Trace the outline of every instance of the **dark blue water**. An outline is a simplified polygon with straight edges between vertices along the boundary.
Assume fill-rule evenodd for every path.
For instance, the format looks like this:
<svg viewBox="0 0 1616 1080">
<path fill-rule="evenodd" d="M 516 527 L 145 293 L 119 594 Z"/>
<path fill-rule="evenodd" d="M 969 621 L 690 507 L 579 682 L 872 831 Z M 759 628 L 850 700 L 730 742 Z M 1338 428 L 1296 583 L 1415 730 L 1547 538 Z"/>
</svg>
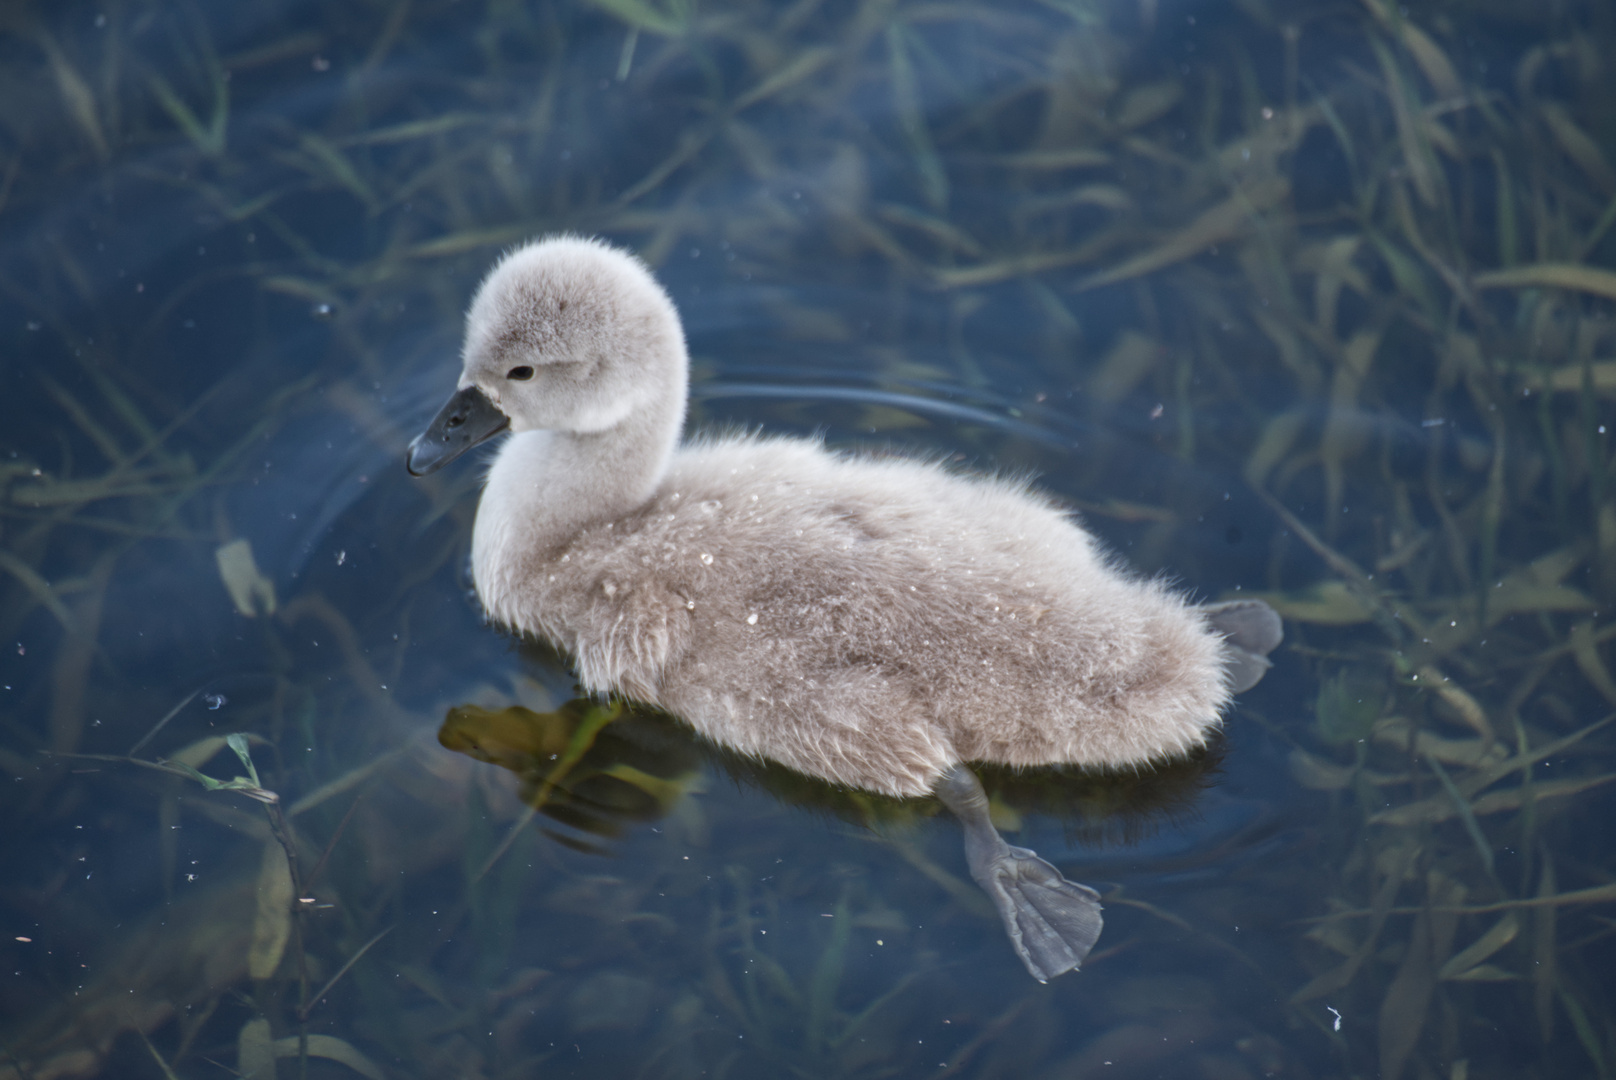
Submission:
<svg viewBox="0 0 1616 1080">
<path fill-rule="evenodd" d="M 1546 1077 L 1611 1075 L 1616 1059 L 1610 971 L 1611 755 L 1608 612 L 1616 597 L 1611 312 L 1616 204 L 1615 22 L 1602 6 L 1140 3 L 314 3 L 14 5 L 0 16 L 0 800 L 0 1077 L 399 1076 Z M 1204 757 L 1135 775 L 985 771 L 1008 836 L 1103 893 L 1107 927 L 1085 969 L 1041 987 L 1028 978 L 965 869 L 957 825 L 936 803 L 869 800 L 719 753 L 669 718 L 625 711 L 553 792 L 542 779 L 585 715 L 563 657 L 485 626 L 464 569 L 480 466 L 464 461 L 423 482 L 404 474 L 403 449 L 454 386 L 462 312 L 486 267 L 510 244 L 561 230 L 604 236 L 644 254 L 682 309 L 693 359 L 691 429 L 742 425 L 1037 478 L 1140 574 L 1169 576 L 1201 600 L 1261 591 L 1287 614 L 1287 645 Z M 222 781 L 247 772 L 220 737 L 237 732 L 278 809 L 152 765 L 178 760 Z M 218 553 L 248 543 L 258 598 L 232 601 Z"/>
</svg>

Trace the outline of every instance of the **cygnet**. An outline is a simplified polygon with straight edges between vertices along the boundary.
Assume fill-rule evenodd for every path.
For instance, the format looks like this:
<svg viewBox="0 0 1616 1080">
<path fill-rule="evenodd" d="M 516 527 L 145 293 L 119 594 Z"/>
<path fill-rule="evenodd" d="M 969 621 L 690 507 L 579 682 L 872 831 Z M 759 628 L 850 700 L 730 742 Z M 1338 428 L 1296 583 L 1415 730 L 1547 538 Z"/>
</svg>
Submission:
<svg viewBox="0 0 1616 1080">
<path fill-rule="evenodd" d="M 1127 573 L 1067 511 L 1018 480 L 958 474 L 935 462 L 842 455 L 809 440 L 732 433 L 683 439 L 689 359 L 677 309 L 643 263 L 629 253 L 590 239 L 558 235 L 510 251 L 484 279 L 469 309 L 458 390 L 408 451 L 409 472 L 422 476 L 507 429 L 488 475 L 472 531 L 475 588 L 491 620 L 562 648 L 589 691 L 621 695 L 671 712 L 717 743 L 840 785 L 896 796 L 938 795 L 964 824 L 969 870 L 997 904 L 1014 947 L 1040 982 L 1079 966 L 1101 931 L 1099 897 L 1028 850 L 1007 845 L 991 824 L 983 788 L 964 762 L 1132 768 L 1182 755 L 1204 744 L 1232 695 L 1258 682 L 1282 636 L 1278 616 L 1260 601 L 1197 607 L 1163 584 Z"/>
</svg>

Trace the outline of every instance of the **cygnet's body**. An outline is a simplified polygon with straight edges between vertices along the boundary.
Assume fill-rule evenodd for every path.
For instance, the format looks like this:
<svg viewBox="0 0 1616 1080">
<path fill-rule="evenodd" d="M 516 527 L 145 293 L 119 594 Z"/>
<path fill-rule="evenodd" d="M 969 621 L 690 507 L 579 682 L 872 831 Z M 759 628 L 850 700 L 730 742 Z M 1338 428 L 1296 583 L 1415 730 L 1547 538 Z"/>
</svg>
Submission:
<svg viewBox="0 0 1616 1080">
<path fill-rule="evenodd" d="M 838 784 L 908 797 L 938 791 L 958 813 L 981 792 L 962 761 L 1125 767 L 1180 755 L 1204 743 L 1233 691 L 1252 683 L 1267 665 L 1278 621 L 1261 604 L 1211 611 L 1189 605 L 1161 584 L 1128 576 L 1063 512 L 1019 483 L 952 474 L 934 463 L 845 457 L 814 442 L 732 435 L 681 444 L 688 364 L 678 313 L 649 273 L 632 255 L 581 238 L 553 238 L 514 251 L 488 275 L 469 313 L 461 390 L 411 450 L 411 471 L 427 472 L 507 425 L 514 431 L 494 459 L 473 534 L 474 582 L 491 619 L 562 647 L 590 690 L 617 693 L 667 709 L 723 745 Z M 1075 966 L 1088 944 L 1070 948 L 1071 963 L 1034 964 L 1006 913 L 1018 949 L 1040 979 Z"/>
<path fill-rule="evenodd" d="M 1119 766 L 1179 755 L 1201 743 L 1226 700 L 1220 640 L 1196 611 L 1160 586 L 1122 577 L 1070 519 L 1017 484 L 959 477 L 915 461 L 845 459 L 803 440 L 728 437 L 678 450 L 649 499 L 628 511 L 577 525 L 563 541 L 537 548 L 509 542 L 545 515 L 544 485 L 534 486 L 528 465 L 550 435 L 533 433 L 511 437 L 495 462 L 476 520 L 473 564 L 478 593 L 496 622 L 541 635 L 575 657 L 580 680 L 592 691 L 618 691 L 677 714 L 714 741 L 836 783 L 899 796 L 927 795 L 940 775 L 959 761 Z"/>
</svg>

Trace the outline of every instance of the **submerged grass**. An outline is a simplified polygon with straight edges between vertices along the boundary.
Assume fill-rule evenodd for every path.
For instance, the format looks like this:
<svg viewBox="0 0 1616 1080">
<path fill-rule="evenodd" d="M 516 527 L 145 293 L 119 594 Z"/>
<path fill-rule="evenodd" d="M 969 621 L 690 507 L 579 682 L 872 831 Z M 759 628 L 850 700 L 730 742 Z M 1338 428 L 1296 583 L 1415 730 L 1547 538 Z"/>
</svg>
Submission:
<svg viewBox="0 0 1616 1080">
<path fill-rule="evenodd" d="M 1608 845 L 1616 585 L 1616 318 L 1615 23 L 1596 2 L 1494 13 L 1488 5 L 1208 5 L 1186 20 L 1155 5 L 607 2 L 165 5 L 135 0 L 110 7 L 14 5 L 0 18 L 0 327 L 11 359 L 0 483 L 0 642 L 8 643 L 0 740 L 10 922 L 0 1076 L 202 1075 L 220 1060 L 251 1076 L 336 1066 L 365 1075 L 516 1076 L 578 1060 L 641 1075 L 1070 1075 L 1119 1061 L 1187 1075 L 1609 1076 L 1616 1058 Z M 867 387 L 865 407 L 831 414 L 782 405 L 773 419 L 843 437 L 887 433 L 982 464 L 1041 471 L 1142 568 L 1264 593 L 1290 620 L 1290 646 L 1257 704 L 1235 717 L 1289 749 L 1291 806 L 1312 841 L 1174 905 L 1115 883 L 1112 924 L 1088 974 L 1039 993 L 971 971 L 960 927 L 985 928 L 915 812 L 879 846 L 881 878 L 808 841 L 788 865 L 755 833 L 709 817 L 700 755 L 672 729 L 626 721 L 606 706 L 535 736 L 564 680 L 553 657 L 489 673 L 469 614 L 441 603 L 467 527 L 466 481 L 383 479 L 425 401 L 412 380 L 441 374 L 467 290 L 499 248 L 559 228 L 614 236 L 657 264 L 688 314 L 701 375 Z M 556 762 L 523 778 L 553 827 L 536 837 L 517 792 L 421 740 L 468 685 Z M 229 731 L 254 733 L 252 790 L 284 794 L 270 814 L 126 760 L 142 750 L 197 772 Z M 1071 789 L 1003 779 L 997 810 L 1008 825 L 1036 819 Z M 1080 798 L 1076 834 L 1102 840 L 1118 787 Z M 886 404 L 964 397 L 963 419 Z M 805 933 L 788 915 L 807 903 L 831 917 Z M 1271 980 L 1255 1000 L 1224 968 Z M 638 863 L 587 863 L 616 844 Z M 481 728 L 484 761 L 510 750 Z"/>
</svg>

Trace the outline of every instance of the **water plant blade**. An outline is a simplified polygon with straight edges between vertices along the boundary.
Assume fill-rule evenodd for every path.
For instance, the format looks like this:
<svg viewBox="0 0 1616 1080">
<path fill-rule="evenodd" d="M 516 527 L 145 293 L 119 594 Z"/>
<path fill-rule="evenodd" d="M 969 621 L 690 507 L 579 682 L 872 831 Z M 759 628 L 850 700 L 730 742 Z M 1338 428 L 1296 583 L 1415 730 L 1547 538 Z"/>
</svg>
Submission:
<svg viewBox="0 0 1616 1080">
<path fill-rule="evenodd" d="M 272 839 L 263 846 L 258 878 L 257 899 L 251 942 L 248 953 L 248 971 L 252 978 L 261 980 L 270 978 L 279 967 L 291 934 L 292 907 L 295 899 L 292 879 L 285 850 L 277 840 Z"/>
</svg>

